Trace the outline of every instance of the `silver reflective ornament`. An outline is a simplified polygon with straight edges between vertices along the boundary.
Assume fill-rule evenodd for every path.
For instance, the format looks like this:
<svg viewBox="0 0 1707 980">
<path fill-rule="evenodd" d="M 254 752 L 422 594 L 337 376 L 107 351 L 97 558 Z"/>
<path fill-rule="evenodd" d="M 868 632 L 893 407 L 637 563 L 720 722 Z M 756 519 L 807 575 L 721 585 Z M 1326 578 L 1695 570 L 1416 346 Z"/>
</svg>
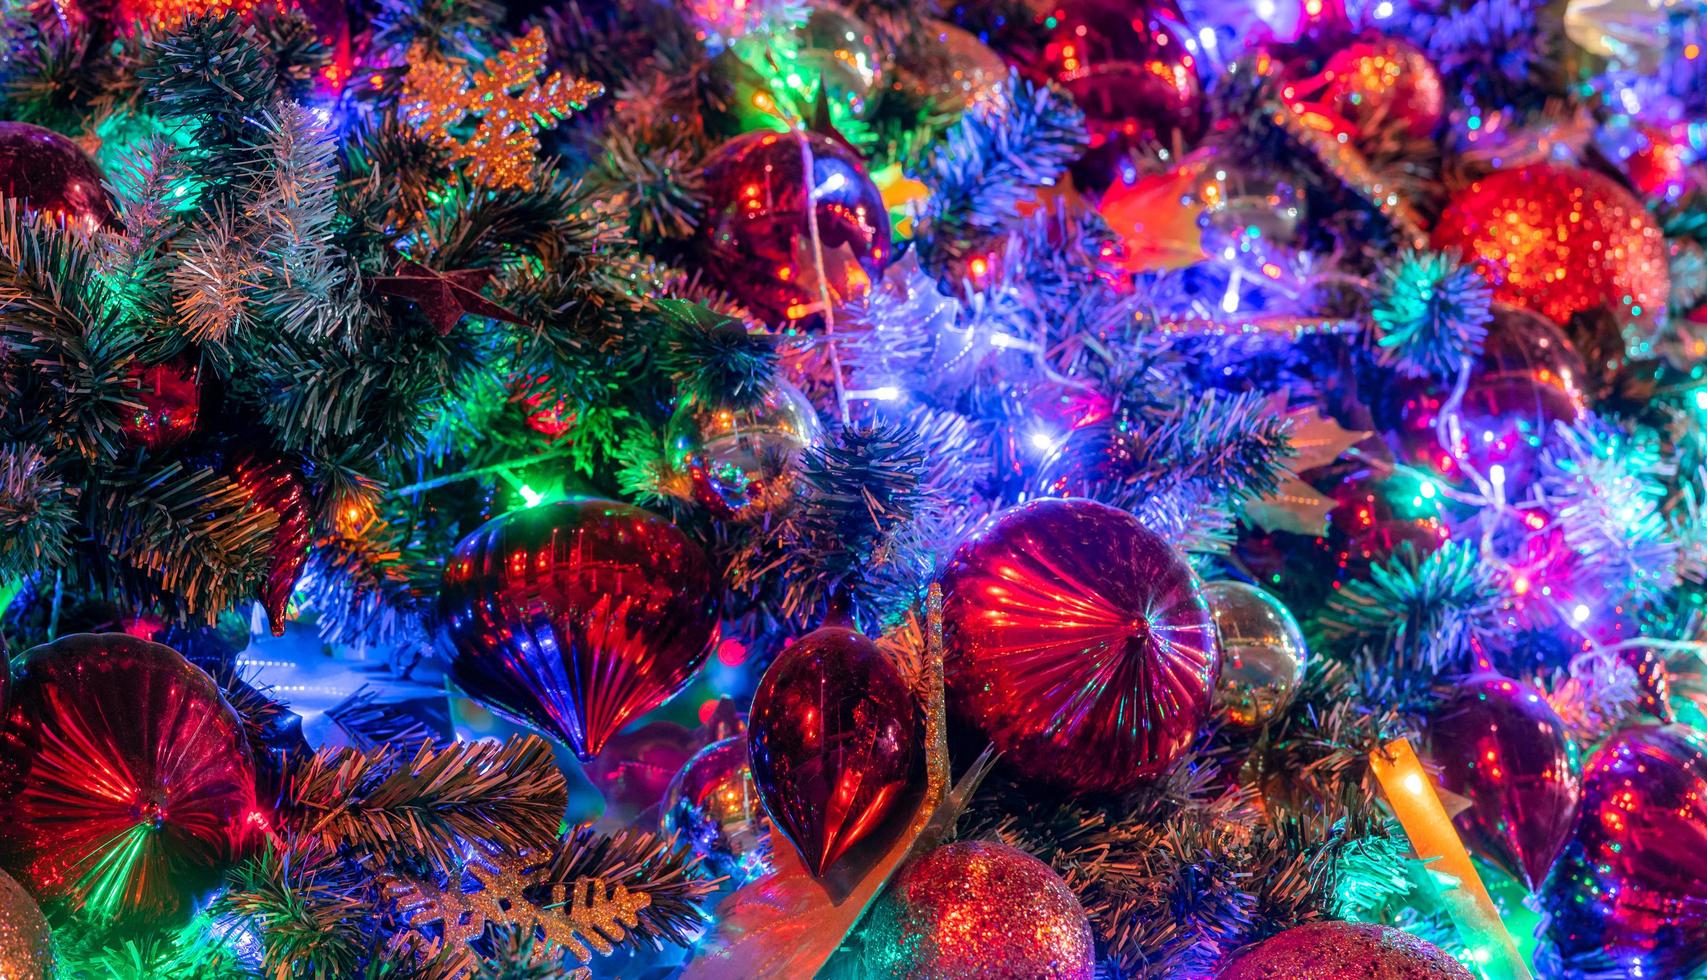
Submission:
<svg viewBox="0 0 1707 980">
<path fill-rule="evenodd" d="M 1261 589 L 1236 581 L 1214 581 L 1202 587 L 1220 635 L 1222 658 L 1217 683 L 1217 704 L 1230 722 L 1244 728 L 1263 724 L 1289 705 L 1302 682 L 1308 652 L 1299 623 L 1277 598 Z"/>
<path fill-rule="evenodd" d="M 764 809 L 751 775 L 745 734 L 712 743 L 696 753 L 670 783 L 661 802 L 660 825 L 665 835 L 674 834 L 703 860 L 703 866 L 710 876 L 729 876 L 739 886 L 769 871 Z"/>
<path fill-rule="evenodd" d="M 823 429 L 814 407 L 799 389 L 779 378 L 761 400 L 741 408 L 713 407 L 691 402 L 679 406 L 665 430 L 672 466 L 689 478 L 695 498 L 724 517 L 769 513 L 787 502 L 792 496 L 795 463 L 802 450 L 821 444 Z"/>
</svg>

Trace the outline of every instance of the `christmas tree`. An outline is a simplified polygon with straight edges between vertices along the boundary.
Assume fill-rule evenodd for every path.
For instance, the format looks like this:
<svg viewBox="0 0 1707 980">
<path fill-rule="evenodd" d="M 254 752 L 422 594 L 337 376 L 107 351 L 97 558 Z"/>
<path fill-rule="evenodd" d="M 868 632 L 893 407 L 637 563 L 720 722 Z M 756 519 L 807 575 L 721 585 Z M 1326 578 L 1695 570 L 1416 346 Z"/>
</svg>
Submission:
<svg viewBox="0 0 1707 980">
<path fill-rule="evenodd" d="M 0 644 L 0 976 L 237 978 L 864 977 L 1707 976 L 1707 164 L 1706 5 L 1460 0 L 938 2 L 713 0 L 0 0 Z"/>
</svg>

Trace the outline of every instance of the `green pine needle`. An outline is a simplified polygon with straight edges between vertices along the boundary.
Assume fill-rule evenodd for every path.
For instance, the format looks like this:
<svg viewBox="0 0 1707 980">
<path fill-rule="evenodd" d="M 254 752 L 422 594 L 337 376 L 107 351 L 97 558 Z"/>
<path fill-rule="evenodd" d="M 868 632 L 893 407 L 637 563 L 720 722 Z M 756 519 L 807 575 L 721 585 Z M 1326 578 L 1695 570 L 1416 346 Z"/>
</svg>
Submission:
<svg viewBox="0 0 1707 980">
<path fill-rule="evenodd" d="M 1479 357 L 1491 315 L 1491 289 L 1482 275 L 1450 253 L 1407 251 L 1400 254 L 1386 270 L 1371 313 L 1379 329 L 1379 359 L 1408 377 L 1455 378 L 1463 365 Z"/>
</svg>

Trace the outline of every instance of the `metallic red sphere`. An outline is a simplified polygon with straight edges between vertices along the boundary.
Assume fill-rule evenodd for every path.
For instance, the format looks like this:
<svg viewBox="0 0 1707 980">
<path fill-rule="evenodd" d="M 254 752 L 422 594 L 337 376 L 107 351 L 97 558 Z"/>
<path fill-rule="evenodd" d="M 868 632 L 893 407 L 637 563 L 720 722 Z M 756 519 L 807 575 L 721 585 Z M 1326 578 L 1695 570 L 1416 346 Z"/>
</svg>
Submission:
<svg viewBox="0 0 1707 980">
<path fill-rule="evenodd" d="M 449 675 L 467 694 L 499 712 L 561 739 L 586 760 L 594 757 L 614 733 L 681 690 L 706 659 L 718 633 L 710 570 L 704 552 L 667 520 L 627 504 L 601 499 L 580 499 L 542 505 L 495 518 L 462 540 L 447 565 L 438 605 L 442 629 L 453 652 Z"/>
<path fill-rule="evenodd" d="M 47 129 L 27 123 L 0 121 L 0 197 L 19 199 L 29 208 L 93 228 L 115 221 L 109 197 L 102 184 L 102 176 L 95 162 L 69 138 Z"/>
<path fill-rule="evenodd" d="M 0 862 L 42 899 L 67 900 L 92 916 L 128 927 L 160 926 L 187 918 L 199 897 L 216 885 L 225 869 L 259 843 L 268 818 L 255 799 L 255 770 L 241 721 L 210 677 L 171 648 L 125 634 L 78 634 L 25 652 L 0 733 Z"/>
<path fill-rule="evenodd" d="M 919 709 L 900 670 L 867 638 L 848 629 L 824 626 L 789 646 L 767 669 L 754 696 L 749 719 L 748 742 L 753 778 L 773 823 L 793 843 L 808 871 L 820 877 L 859 844 L 888 840 L 900 829 L 894 820 L 923 786 L 924 747 Z"/>
<path fill-rule="evenodd" d="M 1080 791 L 1123 791 L 1165 771 L 1183 751 L 1210 712 L 1219 655 L 1214 622 L 1196 575 L 1176 550 L 1126 512 L 1085 499 L 1043 499 L 1009 509 L 957 550 L 942 576 L 948 693 L 953 711 L 991 739 L 1007 761 L 1027 777 Z"/>
<path fill-rule="evenodd" d="M 827 299 L 833 305 L 866 293 L 890 260 L 892 249 L 887 209 L 861 158 L 842 142 L 820 134 L 763 132 L 740 134 L 714 152 L 705 170 L 706 194 L 712 205 L 701 227 L 706 259 L 702 266 L 710 280 L 771 326 L 818 319 Z"/>
</svg>

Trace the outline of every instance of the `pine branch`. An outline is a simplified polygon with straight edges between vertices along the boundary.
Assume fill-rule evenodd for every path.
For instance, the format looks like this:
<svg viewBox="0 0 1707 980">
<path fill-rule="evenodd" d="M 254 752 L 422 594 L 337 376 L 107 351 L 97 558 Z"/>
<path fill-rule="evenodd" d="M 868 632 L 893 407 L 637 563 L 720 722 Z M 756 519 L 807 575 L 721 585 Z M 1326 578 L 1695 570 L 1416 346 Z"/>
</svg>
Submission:
<svg viewBox="0 0 1707 980">
<path fill-rule="evenodd" d="M 1429 680 L 1444 672 L 1462 669 L 1468 662 L 1469 642 L 1492 626 L 1493 606 L 1499 595 L 1488 564 L 1474 543 L 1455 538 L 1425 557 L 1409 541 L 1403 543 L 1389 562 L 1373 566 L 1367 579 L 1353 581 L 1332 594 L 1318 620 L 1328 638 L 1347 647 L 1373 643 L 1371 651 L 1387 672 Z"/>
<path fill-rule="evenodd" d="M 248 593 L 264 572 L 277 519 L 273 511 L 254 507 L 249 493 L 213 470 L 187 468 L 180 462 L 170 462 L 158 469 L 126 475 L 101 488 L 94 532 L 98 541 L 124 563 L 143 573 L 165 600 L 190 615 L 208 620 Z"/>
<path fill-rule="evenodd" d="M 527 893 L 536 901 L 549 901 L 553 888 L 573 889 L 581 881 L 596 880 L 649 898 L 647 906 L 638 912 L 636 924 L 628 930 L 631 937 L 656 948 L 665 942 L 685 946 L 703 927 L 707 919 L 700 903 L 715 890 L 717 884 L 696 874 L 699 859 L 673 843 L 646 832 L 624 830 L 607 836 L 583 824 L 563 838 L 549 861 L 531 881 Z"/>
<path fill-rule="evenodd" d="M 1410 377 L 1426 377 L 1451 381 L 1466 363 L 1473 363 L 1480 355 L 1491 317 L 1491 289 L 1480 273 L 1451 254 L 1408 251 L 1393 259 L 1384 272 L 1381 287 L 1374 299 L 1372 316 L 1379 329 L 1378 354 L 1381 362 Z"/>
<path fill-rule="evenodd" d="M 919 237 L 929 268 L 940 268 L 945 262 L 968 254 L 978 242 L 1018 216 L 1020 204 L 1033 199 L 1037 188 L 1051 185 L 1077 156 L 1087 140 L 1083 114 L 1063 91 L 1050 87 L 1038 87 L 1013 75 L 997 98 L 974 107 L 952 128 L 919 177 L 933 190 Z"/>
<path fill-rule="evenodd" d="M 255 301 L 278 328 L 319 341 L 330 339 L 354 340 L 346 334 L 361 309 L 344 253 L 329 240 L 337 214 L 335 144 L 327 130 L 304 107 L 288 101 L 261 116 L 260 163 L 248 205 L 257 222 L 256 244 L 263 258 Z"/>
<path fill-rule="evenodd" d="M 323 751 L 293 772 L 281 811 L 302 834 L 318 838 L 325 846 L 370 854 L 391 861 L 412 853 L 446 874 L 461 866 L 460 848 L 465 840 L 486 842 L 516 853 L 543 849 L 554 839 L 567 802 L 567 788 L 548 743 L 533 735 L 498 743 L 484 742 L 458 743 L 439 749 L 425 742 L 406 764 L 395 749 L 383 747 L 363 753 L 348 749 Z"/>
<path fill-rule="evenodd" d="M 229 186 L 254 167 L 257 132 L 252 119 L 272 103 L 279 86 L 275 67 L 253 29 L 244 25 L 235 11 L 187 19 L 174 30 L 146 41 L 136 76 L 159 116 L 183 125 L 193 144 L 185 156 L 193 172 L 207 183 L 207 192 L 216 201 L 229 201 Z"/>
<path fill-rule="evenodd" d="M 285 841 L 242 863 L 231 874 L 228 889 L 214 901 L 214 911 L 250 928 L 261 940 L 264 973 L 274 980 L 301 978 L 336 980 L 360 976 L 363 962 L 376 951 L 379 940 L 371 930 L 380 913 L 381 894 L 374 876 L 311 842 Z"/>
<path fill-rule="evenodd" d="M 0 444 L 0 583 L 44 570 L 63 568 L 69 559 L 71 538 L 76 526 L 75 504 L 76 490 L 68 487 L 52 470 L 43 454 L 34 445 Z"/>
<path fill-rule="evenodd" d="M 659 366 L 676 378 L 679 393 L 692 402 L 741 409 L 763 398 L 770 389 L 776 370 L 778 354 L 773 337 L 750 331 L 745 323 L 701 306 L 662 298 L 657 303 L 670 330 Z"/>
</svg>

